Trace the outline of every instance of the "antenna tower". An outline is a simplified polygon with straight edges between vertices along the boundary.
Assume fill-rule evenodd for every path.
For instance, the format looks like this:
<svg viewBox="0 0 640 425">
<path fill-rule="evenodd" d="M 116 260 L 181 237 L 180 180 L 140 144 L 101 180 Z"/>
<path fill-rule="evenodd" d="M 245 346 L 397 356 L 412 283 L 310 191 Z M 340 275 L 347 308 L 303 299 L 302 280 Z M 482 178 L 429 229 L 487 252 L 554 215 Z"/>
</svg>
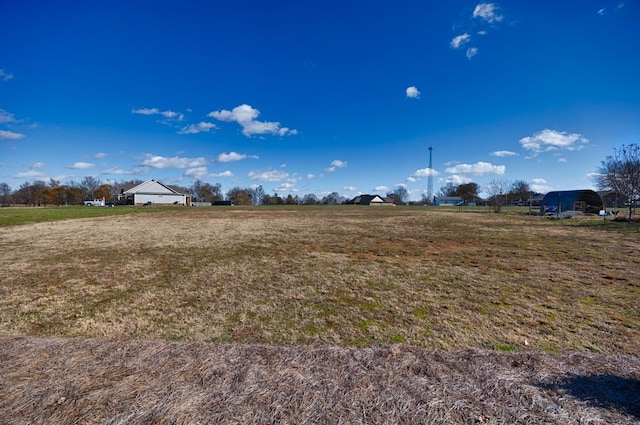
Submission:
<svg viewBox="0 0 640 425">
<path fill-rule="evenodd" d="M 428 180 L 427 191 L 427 197 L 429 201 L 429 203 L 433 202 L 433 186 L 432 159 L 432 155 L 433 147 L 429 146 L 428 150 L 429 150 Z"/>
</svg>

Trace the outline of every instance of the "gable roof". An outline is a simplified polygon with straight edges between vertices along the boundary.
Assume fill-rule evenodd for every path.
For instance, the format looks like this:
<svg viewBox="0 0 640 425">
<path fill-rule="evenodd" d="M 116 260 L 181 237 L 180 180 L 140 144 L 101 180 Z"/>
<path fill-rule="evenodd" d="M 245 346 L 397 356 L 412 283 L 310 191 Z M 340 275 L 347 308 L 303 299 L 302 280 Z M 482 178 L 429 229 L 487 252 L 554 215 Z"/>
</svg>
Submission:
<svg viewBox="0 0 640 425">
<path fill-rule="evenodd" d="M 351 200 L 346 202 L 347 204 L 362 205 L 380 204 L 387 203 L 392 203 L 391 201 L 378 195 L 363 194 L 357 196 Z"/>
<path fill-rule="evenodd" d="M 156 180 L 151 179 L 142 183 L 127 190 L 122 192 L 124 194 L 144 193 L 145 194 L 181 194 L 177 191 L 168 186 L 167 186 Z"/>
</svg>

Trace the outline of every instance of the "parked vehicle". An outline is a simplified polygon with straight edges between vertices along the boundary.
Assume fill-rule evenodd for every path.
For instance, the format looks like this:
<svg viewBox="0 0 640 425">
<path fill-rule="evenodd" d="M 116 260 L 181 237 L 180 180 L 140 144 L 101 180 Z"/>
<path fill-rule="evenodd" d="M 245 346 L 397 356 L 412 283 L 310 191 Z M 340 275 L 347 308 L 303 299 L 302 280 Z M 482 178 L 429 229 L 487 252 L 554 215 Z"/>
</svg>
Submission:
<svg viewBox="0 0 640 425">
<path fill-rule="evenodd" d="M 105 206 L 105 199 L 103 198 L 104 199 L 85 200 L 84 203 L 85 206 Z"/>
</svg>

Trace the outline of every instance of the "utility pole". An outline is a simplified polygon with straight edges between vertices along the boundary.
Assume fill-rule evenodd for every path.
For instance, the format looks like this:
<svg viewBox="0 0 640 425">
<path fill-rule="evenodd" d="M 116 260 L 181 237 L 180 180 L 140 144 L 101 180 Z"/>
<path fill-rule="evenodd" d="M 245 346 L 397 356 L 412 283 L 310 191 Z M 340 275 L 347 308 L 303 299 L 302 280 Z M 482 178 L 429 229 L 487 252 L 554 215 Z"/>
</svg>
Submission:
<svg viewBox="0 0 640 425">
<path fill-rule="evenodd" d="M 429 155 L 428 176 L 427 193 L 427 197 L 430 203 L 433 203 L 433 183 L 432 162 L 432 155 L 433 147 L 429 145 L 428 151 L 429 149 Z"/>
</svg>

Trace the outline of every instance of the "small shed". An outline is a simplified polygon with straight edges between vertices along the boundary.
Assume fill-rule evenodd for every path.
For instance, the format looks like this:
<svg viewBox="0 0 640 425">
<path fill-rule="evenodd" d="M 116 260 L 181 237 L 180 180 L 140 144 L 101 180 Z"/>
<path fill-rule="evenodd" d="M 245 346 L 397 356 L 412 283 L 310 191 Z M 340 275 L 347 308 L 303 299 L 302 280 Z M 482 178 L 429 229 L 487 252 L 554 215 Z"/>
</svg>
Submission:
<svg viewBox="0 0 640 425">
<path fill-rule="evenodd" d="M 351 200 L 346 202 L 346 204 L 360 205 L 377 206 L 394 206 L 395 204 L 391 201 L 378 195 L 363 194 L 357 196 Z"/>
<path fill-rule="evenodd" d="M 579 211 L 587 213 L 597 213 L 603 208 L 603 202 L 599 194 L 592 190 L 586 189 L 581 190 L 557 191 L 548 192 L 543 198 L 540 205 L 540 210 L 541 214 L 549 212 L 560 213 L 564 211 Z"/>
<path fill-rule="evenodd" d="M 128 205 L 191 205 L 191 195 L 181 193 L 170 187 L 165 185 L 158 181 L 151 179 L 131 188 L 127 190 L 123 190 L 118 196 L 119 203 L 124 203 Z"/>
</svg>

